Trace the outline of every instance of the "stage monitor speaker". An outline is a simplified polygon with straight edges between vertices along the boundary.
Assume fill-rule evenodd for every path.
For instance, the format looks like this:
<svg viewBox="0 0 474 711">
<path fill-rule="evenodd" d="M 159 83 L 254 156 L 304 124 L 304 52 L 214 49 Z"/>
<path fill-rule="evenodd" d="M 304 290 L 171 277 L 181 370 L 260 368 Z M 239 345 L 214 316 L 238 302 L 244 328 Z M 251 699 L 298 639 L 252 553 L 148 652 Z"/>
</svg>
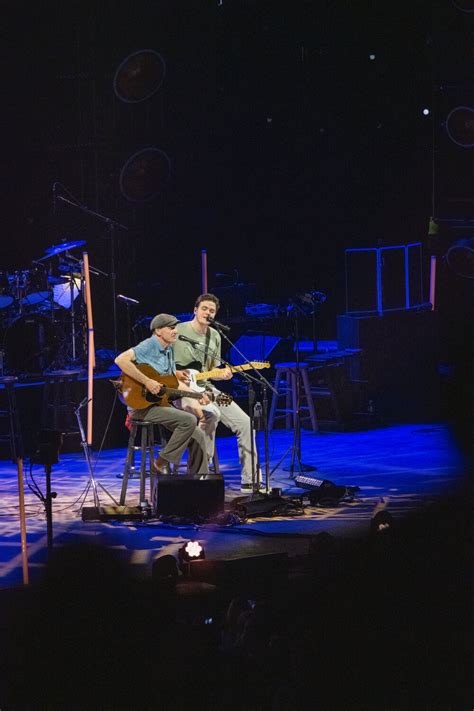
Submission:
<svg viewBox="0 0 474 711">
<path fill-rule="evenodd" d="M 216 515 L 224 509 L 224 481 L 222 477 L 208 474 L 205 479 L 198 475 L 169 475 L 157 477 L 157 501 L 156 514 L 161 515 L 171 515 L 183 517 L 192 517 L 197 516 L 206 518 Z"/>
</svg>

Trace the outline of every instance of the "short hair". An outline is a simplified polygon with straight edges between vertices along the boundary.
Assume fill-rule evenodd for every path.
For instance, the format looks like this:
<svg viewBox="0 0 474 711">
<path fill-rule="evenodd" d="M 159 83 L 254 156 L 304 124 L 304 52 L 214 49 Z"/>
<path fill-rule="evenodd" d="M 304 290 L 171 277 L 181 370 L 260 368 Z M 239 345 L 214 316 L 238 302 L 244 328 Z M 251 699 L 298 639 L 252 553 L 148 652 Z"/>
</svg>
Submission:
<svg viewBox="0 0 474 711">
<path fill-rule="evenodd" d="M 195 305 L 195 309 L 199 306 L 201 302 L 206 301 L 210 301 L 214 303 L 216 307 L 216 312 L 218 311 L 220 306 L 220 302 L 218 298 L 213 294 L 208 293 L 204 293 L 199 296 L 196 300 Z"/>
</svg>

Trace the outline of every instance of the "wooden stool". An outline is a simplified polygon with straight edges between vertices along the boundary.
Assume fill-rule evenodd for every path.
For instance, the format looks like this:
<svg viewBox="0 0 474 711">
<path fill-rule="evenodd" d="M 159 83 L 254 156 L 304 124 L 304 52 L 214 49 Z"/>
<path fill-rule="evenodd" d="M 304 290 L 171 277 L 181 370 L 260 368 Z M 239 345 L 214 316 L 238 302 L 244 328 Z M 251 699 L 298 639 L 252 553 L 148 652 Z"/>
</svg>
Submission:
<svg viewBox="0 0 474 711">
<path fill-rule="evenodd" d="M 155 458 L 154 427 L 154 423 L 141 420 L 136 420 L 132 419 L 126 459 L 123 474 L 123 478 L 120 499 L 120 505 L 125 505 L 125 501 L 129 477 L 130 479 L 139 472 L 140 482 L 139 504 L 146 502 L 146 478 L 150 477 L 150 501 L 153 501 L 153 495 L 156 482 L 156 474 L 153 469 L 153 463 Z M 135 452 L 140 451 L 140 463 L 139 467 L 135 467 Z M 137 435 L 140 431 L 140 444 L 136 444 Z"/>
<path fill-rule="evenodd" d="M 293 362 L 275 364 L 276 372 L 274 386 L 278 393 L 273 395 L 270 411 L 268 427 L 269 431 L 273 430 L 276 420 L 284 418 L 286 429 L 291 429 L 295 427 L 295 421 L 297 410 L 297 396 L 298 392 L 297 373 L 297 364 Z M 300 413 L 307 413 L 301 417 L 301 422 L 309 420 L 311 424 L 311 429 L 315 432 L 319 431 L 308 373 L 308 363 L 299 363 L 300 381 Z M 285 397 L 285 407 L 278 407 L 278 401 L 280 397 Z M 306 399 L 306 405 L 302 404 Z"/>
<path fill-rule="evenodd" d="M 0 419 L 6 421 L 6 425 L 4 432 L 0 433 L 0 442 L 4 442 L 9 445 L 12 462 L 16 462 L 17 458 L 23 456 L 23 451 L 22 439 L 14 388 L 18 378 L 14 376 L 2 376 L 0 379 L 0 385 L 3 385 L 5 392 L 5 409 L 0 409 Z"/>
</svg>

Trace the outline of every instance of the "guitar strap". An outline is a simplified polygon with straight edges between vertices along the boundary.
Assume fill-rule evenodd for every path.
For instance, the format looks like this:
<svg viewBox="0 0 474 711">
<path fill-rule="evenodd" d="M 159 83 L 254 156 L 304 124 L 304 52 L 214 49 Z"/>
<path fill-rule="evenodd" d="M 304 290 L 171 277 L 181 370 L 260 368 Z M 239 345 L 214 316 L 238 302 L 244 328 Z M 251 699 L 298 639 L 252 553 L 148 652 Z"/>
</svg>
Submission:
<svg viewBox="0 0 474 711">
<path fill-rule="evenodd" d="M 204 371 L 210 370 L 211 363 L 210 352 L 210 347 L 211 328 L 208 328 L 206 333 L 205 346 L 204 344 L 205 356 L 205 362 L 203 370 Z"/>
</svg>

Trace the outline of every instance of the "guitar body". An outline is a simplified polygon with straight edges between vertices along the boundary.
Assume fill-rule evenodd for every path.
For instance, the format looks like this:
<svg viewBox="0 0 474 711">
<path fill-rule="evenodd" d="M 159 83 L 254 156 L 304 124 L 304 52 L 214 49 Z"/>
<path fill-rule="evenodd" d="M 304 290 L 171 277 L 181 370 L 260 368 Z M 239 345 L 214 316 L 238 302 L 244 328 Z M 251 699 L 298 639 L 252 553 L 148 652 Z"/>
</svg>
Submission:
<svg viewBox="0 0 474 711">
<path fill-rule="evenodd" d="M 165 386 L 164 392 L 154 395 L 146 390 L 145 386 L 122 372 L 122 385 L 121 394 L 127 406 L 133 409 L 140 409 L 155 405 L 166 407 L 170 406 L 173 393 L 168 392 L 166 388 L 173 390 L 178 390 L 179 386 L 179 382 L 174 374 L 166 375 L 159 374 L 153 367 L 147 364 L 135 364 L 139 371 L 148 377 L 157 380 Z"/>
<path fill-rule="evenodd" d="M 206 388 L 198 384 L 197 376 L 200 376 L 200 371 L 193 369 L 187 369 L 189 376 L 190 382 L 186 387 L 195 392 L 204 393 Z"/>
</svg>

